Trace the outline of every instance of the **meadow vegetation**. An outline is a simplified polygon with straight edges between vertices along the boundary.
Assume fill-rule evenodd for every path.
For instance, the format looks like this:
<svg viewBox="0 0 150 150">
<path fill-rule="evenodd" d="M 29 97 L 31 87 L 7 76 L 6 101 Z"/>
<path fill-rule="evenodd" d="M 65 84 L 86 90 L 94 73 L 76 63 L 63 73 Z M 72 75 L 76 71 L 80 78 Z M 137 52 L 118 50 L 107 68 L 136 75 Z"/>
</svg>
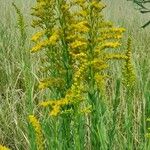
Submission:
<svg viewBox="0 0 150 150">
<path fill-rule="evenodd" d="M 146 20 L 148 16 L 144 16 L 135 10 L 132 2 L 121 0 L 105 0 L 101 1 L 93 0 L 74 0 L 70 1 L 54 0 L 39 0 L 35 1 L 19 0 L 0 0 L 0 16 L 1 20 L 0 25 L 0 122 L 0 150 L 10 149 L 15 150 L 98 150 L 148 150 L 150 146 L 149 140 L 150 136 L 150 76 L 149 68 L 150 64 L 150 26 L 144 28 L 140 28 Z"/>
</svg>

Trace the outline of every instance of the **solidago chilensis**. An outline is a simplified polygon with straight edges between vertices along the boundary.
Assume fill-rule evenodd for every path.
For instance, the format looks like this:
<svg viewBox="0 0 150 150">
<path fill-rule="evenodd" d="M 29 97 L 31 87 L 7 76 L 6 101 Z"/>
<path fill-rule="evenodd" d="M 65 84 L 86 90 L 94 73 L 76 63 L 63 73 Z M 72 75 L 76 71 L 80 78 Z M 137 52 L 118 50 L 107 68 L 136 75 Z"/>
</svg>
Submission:
<svg viewBox="0 0 150 150">
<path fill-rule="evenodd" d="M 36 141 L 37 150 L 44 150 L 44 142 L 42 133 L 42 129 L 40 124 L 37 118 L 33 115 L 29 115 L 28 120 L 29 118 L 29 124 L 30 122 L 33 127 L 35 133 L 35 137 Z"/>
<path fill-rule="evenodd" d="M 53 100 L 44 101 L 40 103 L 40 106 L 46 107 L 49 106 L 51 110 L 50 113 L 51 116 L 57 116 L 58 114 L 62 114 L 68 111 L 68 107 L 64 106 L 79 106 L 77 107 L 71 107 L 81 110 L 87 108 L 82 108 L 83 104 L 89 95 L 94 95 L 95 92 L 104 90 L 105 86 L 105 81 L 107 77 L 106 70 L 109 69 L 108 61 L 113 59 L 118 60 L 125 60 L 129 65 L 129 55 L 118 53 L 111 53 L 107 51 L 110 49 L 116 49 L 121 45 L 120 40 L 125 29 L 123 28 L 113 26 L 112 23 L 105 21 L 102 14 L 102 10 L 106 7 L 101 1 L 97 0 L 73 0 L 69 1 L 55 0 L 37 0 L 37 4 L 33 9 L 32 15 L 36 17 L 32 24 L 33 27 L 40 29 L 32 38 L 35 44 L 30 52 L 40 52 L 45 55 L 44 61 L 42 62 L 44 67 L 41 71 L 45 77 L 41 81 L 38 88 L 43 89 L 49 88 L 50 89 L 59 96 L 55 96 Z M 92 104 L 92 98 L 91 101 Z"/>
<path fill-rule="evenodd" d="M 10 150 L 10 149 L 4 146 L 0 145 L 0 150 Z"/>
</svg>

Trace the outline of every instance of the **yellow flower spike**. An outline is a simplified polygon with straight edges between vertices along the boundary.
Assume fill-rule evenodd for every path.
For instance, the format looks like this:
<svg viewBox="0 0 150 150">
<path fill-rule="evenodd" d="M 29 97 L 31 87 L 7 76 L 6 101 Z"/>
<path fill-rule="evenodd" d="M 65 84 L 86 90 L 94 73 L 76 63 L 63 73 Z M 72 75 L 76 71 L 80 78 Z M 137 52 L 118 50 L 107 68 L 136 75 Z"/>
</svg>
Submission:
<svg viewBox="0 0 150 150">
<path fill-rule="evenodd" d="M 30 50 L 32 51 L 30 52 L 34 53 L 39 51 L 43 49 L 41 48 L 45 48 L 43 47 L 47 46 L 48 42 L 48 40 L 47 40 L 40 42 Z"/>
<path fill-rule="evenodd" d="M 55 117 L 59 114 L 61 110 L 60 111 L 60 106 L 59 105 L 55 105 L 52 110 L 49 114 L 50 116 L 54 116 Z"/>
<path fill-rule="evenodd" d="M 96 83 L 97 87 L 101 92 L 101 94 L 105 94 L 105 84 L 106 82 L 105 81 L 108 77 L 108 75 L 102 75 L 98 73 L 96 73 L 94 78 L 95 78 Z"/>
<path fill-rule="evenodd" d="M 42 31 L 38 32 L 32 36 L 31 40 L 35 42 L 37 42 L 38 38 L 39 40 L 41 36 L 42 37 L 45 33 L 45 31 Z"/>
<path fill-rule="evenodd" d="M 86 17 L 88 13 L 86 12 L 88 11 L 82 10 L 76 15 L 78 15 L 84 17 Z"/>
<path fill-rule="evenodd" d="M 50 100 L 46 101 L 39 103 L 39 106 L 46 107 L 54 105 L 55 102 L 53 100 Z"/>
<path fill-rule="evenodd" d="M 106 59 L 116 59 L 120 60 L 121 59 L 126 60 L 127 58 L 127 56 L 122 54 L 107 54 L 106 57 Z"/>
<path fill-rule="evenodd" d="M 91 113 L 92 107 L 91 105 L 87 107 L 81 109 L 80 113 L 88 114 Z"/>
<path fill-rule="evenodd" d="M 108 28 L 112 28 L 113 26 L 112 22 L 100 22 L 99 24 L 99 28 L 102 28 L 100 29 L 104 28 L 104 29 Z M 100 31 L 101 33 L 101 30 Z"/>
<path fill-rule="evenodd" d="M 41 20 L 33 20 L 31 25 L 33 28 L 40 27 L 41 27 Z"/>
<path fill-rule="evenodd" d="M 92 65 L 96 72 L 97 71 L 101 71 L 108 68 L 110 66 L 102 60 L 96 59 L 95 59 L 92 61 L 87 65 Z"/>
<path fill-rule="evenodd" d="M 57 105 L 58 106 L 68 105 L 70 102 L 69 103 L 69 98 L 72 96 L 70 95 L 66 95 L 65 98 L 63 98 L 59 100 L 48 100 L 44 102 L 39 103 L 39 106 L 46 107 L 50 106 L 53 107 Z M 68 98 L 66 97 L 68 96 Z"/>
<path fill-rule="evenodd" d="M 69 5 L 65 3 L 65 4 L 62 5 L 61 9 L 63 13 L 67 12 L 70 8 L 70 6 Z"/>
<path fill-rule="evenodd" d="M 132 60 L 130 59 L 132 59 L 131 56 L 131 40 L 129 37 L 128 41 L 127 46 L 126 58 L 127 57 L 125 60 L 125 64 L 123 69 L 124 81 L 124 82 L 127 87 L 131 87 L 134 86 L 136 76 L 135 78 L 134 68 L 133 70 Z"/>
<path fill-rule="evenodd" d="M 0 145 L 0 150 L 10 150 L 10 149 L 2 145 Z"/>
<path fill-rule="evenodd" d="M 105 28 L 104 28 L 101 30 L 100 31 L 101 34 L 112 33 L 119 33 L 117 34 L 125 32 L 125 28 L 113 28 L 115 27 L 109 29 Z"/>
<path fill-rule="evenodd" d="M 34 28 L 37 27 L 42 27 L 40 28 L 45 29 L 46 26 L 44 24 L 48 25 L 48 26 L 50 25 L 45 22 L 49 22 L 46 20 L 50 20 L 49 21 L 53 19 L 54 11 L 53 12 L 54 6 L 55 4 L 53 0 L 49 0 L 41 1 L 38 0 L 35 7 L 32 8 L 32 11 L 31 15 L 32 15 L 37 18 L 33 21 L 32 25 Z M 49 15 L 50 14 L 52 15 Z"/>
<path fill-rule="evenodd" d="M 97 42 L 103 42 L 104 40 L 117 39 L 117 40 L 122 38 L 123 37 L 119 34 L 104 34 L 103 36 L 97 39 Z"/>
<path fill-rule="evenodd" d="M 48 40 L 48 44 L 51 45 L 55 45 L 59 38 L 59 31 L 55 31 L 50 37 Z"/>
<path fill-rule="evenodd" d="M 107 6 L 105 5 L 104 4 L 100 2 L 95 0 L 96 1 L 92 1 L 91 4 L 91 6 L 95 8 L 96 9 L 101 10 Z"/>
<path fill-rule="evenodd" d="M 31 50 L 32 53 L 36 52 L 40 50 L 41 50 L 42 46 L 42 44 L 37 44 L 39 45 L 34 46 Z"/>
<path fill-rule="evenodd" d="M 78 4 L 83 4 L 87 1 L 85 0 L 74 0 L 71 2 Z"/>
<path fill-rule="evenodd" d="M 103 44 L 102 45 L 100 48 L 102 50 L 106 48 L 116 48 L 122 45 L 120 44 L 122 43 L 116 42 L 107 42 Z"/>
<path fill-rule="evenodd" d="M 87 26 L 89 26 L 87 21 L 82 21 L 76 24 L 72 24 L 71 26 L 75 31 L 83 33 L 81 32 L 85 33 L 83 32 L 88 32 L 89 31 L 89 27 Z"/>
<path fill-rule="evenodd" d="M 37 149 L 42 150 L 44 150 L 44 142 L 43 138 L 42 129 L 40 124 L 36 117 L 34 115 L 30 115 L 28 116 L 29 122 L 30 123 L 31 123 L 33 127 L 35 132 L 36 140 Z"/>
<path fill-rule="evenodd" d="M 38 88 L 41 90 L 48 88 L 48 85 L 50 84 L 43 82 L 39 82 L 39 84 Z"/>
<path fill-rule="evenodd" d="M 87 46 L 87 43 L 82 41 L 75 40 L 75 41 L 70 44 L 70 46 L 73 50 L 74 49 Z"/>
<path fill-rule="evenodd" d="M 68 105 L 70 103 L 69 100 L 70 94 L 69 97 L 67 94 L 66 96 L 61 102 L 61 105 Z M 68 99 L 67 97 L 68 96 Z"/>
</svg>

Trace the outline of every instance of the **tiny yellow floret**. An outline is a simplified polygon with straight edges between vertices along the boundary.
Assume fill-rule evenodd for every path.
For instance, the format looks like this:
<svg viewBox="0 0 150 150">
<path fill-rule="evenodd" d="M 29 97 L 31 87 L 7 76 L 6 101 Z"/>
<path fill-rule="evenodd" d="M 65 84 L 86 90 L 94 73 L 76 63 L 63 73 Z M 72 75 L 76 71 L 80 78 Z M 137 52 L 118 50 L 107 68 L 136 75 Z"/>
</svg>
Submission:
<svg viewBox="0 0 150 150">
<path fill-rule="evenodd" d="M 0 150 L 10 150 L 10 149 L 2 145 L 0 145 Z"/>
<path fill-rule="evenodd" d="M 31 40 L 35 42 L 37 42 L 38 38 L 39 40 L 41 36 L 42 37 L 44 35 L 45 31 L 42 31 L 38 32 L 32 36 Z"/>
</svg>

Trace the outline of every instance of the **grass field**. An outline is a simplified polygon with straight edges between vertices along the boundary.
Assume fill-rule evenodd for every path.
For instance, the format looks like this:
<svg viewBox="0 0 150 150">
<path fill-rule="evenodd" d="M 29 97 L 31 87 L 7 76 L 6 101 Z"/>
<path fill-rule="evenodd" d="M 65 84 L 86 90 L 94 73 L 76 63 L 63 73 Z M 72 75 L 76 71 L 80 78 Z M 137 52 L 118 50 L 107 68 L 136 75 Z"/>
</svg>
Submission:
<svg viewBox="0 0 150 150">
<path fill-rule="evenodd" d="M 122 52 L 126 50 L 128 37 L 131 37 L 132 51 L 132 63 L 136 76 L 134 90 L 129 94 L 124 88 L 122 84 L 122 76 L 121 63 L 114 61 L 110 63 L 111 67 L 108 72 L 111 77 L 107 84 L 107 94 L 102 98 L 98 97 L 99 101 L 95 104 L 96 110 L 92 113 L 84 116 L 76 115 L 70 115 L 54 117 L 47 117 L 47 109 L 41 109 L 38 104 L 43 100 L 53 97 L 60 97 L 57 93 L 51 94 L 54 91 L 40 91 L 38 88 L 38 84 L 40 80 L 41 73 L 39 71 L 40 62 L 42 54 L 38 53 L 33 55 L 30 51 L 33 45 L 30 37 L 39 29 L 33 29 L 30 24 L 31 24 L 33 18 L 31 15 L 31 7 L 35 5 L 36 1 L 20 0 L 0 0 L 1 9 L 0 10 L 0 54 L 0 144 L 9 148 L 12 150 L 37 150 L 35 149 L 42 150 L 97 150 L 150 150 L 150 144 L 149 139 L 146 135 L 149 131 L 150 124 L 147 120 L 150 116 L 150 73 L 149 69 L 150 63 L 150 26 L 144 29 L 140 28 L 149 18 L 149 16 L 145 16 L 139 13 L 139 11 L 135 9 L 136 6 L 131 2 L 124 0 L 104 0 L 104 2 L 107 6 L 103 12 L 106 19 L 112 21 L 116 27 L 124 27 L 126 30 L 122 39 L 123 46 L 118 50 Z M 17 21 L 18 16 L 12 4 L 13 1 L 20 9 L 24 17 L 26 38 L 23 44 Z M 28 121 L 28 116 L 34 114 L 39 119 L 40 126 L 37 121 L 35 126 Z M 34 128 L 41 128 L 42 135 L 40 137 Z M 93 115 L 95 123 L 89 123 Z M 45 146 L 40 147 L 40 144 Z M 0 147 L 0 150 L 4 149 Z"/>
</svg>

